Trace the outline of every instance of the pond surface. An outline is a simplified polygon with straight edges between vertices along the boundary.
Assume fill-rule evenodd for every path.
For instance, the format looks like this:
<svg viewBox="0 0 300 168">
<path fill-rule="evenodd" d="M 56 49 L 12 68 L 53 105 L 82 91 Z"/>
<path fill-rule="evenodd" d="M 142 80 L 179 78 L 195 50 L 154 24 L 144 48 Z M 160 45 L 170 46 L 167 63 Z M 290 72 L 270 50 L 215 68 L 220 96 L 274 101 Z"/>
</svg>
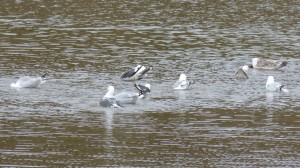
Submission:
<svg viewBox="0 0 300 168">
<path fill-rule="evenodd" d="M 300 133 L 300 58 L 300 36 L 299 32 L 300 4 L 296 1 L 221 1 L 217 3 L 209 1 L 190 1 L 172 0 L 159 2 L 149 1 L 88 1 L 72 0 L 61 2 L 42 0 L 29 1 L 28 0 L 2 1 L 0 12 L 0 96 L 0 167 L 7 167 L 300 167 Z M 148 83 L 152 85 L 151 94 L 148 98 L 140 100 L 136 104 L 117 109 L 99 107 L 99 100 L 105 95 L 107 86 L 113 85 L 117 92 L 134 90 L 133 83 L 121 81 L 121 73 L 139 64 L 154 67 L 147 77 L 136 83 Z M 288 66 L 276 71 L 256 70 L 252 69 L 248 70 L 249 79 L 244 81 L 235 79 L 234 73 L 242 65 L 249 64 L 254 57 L 275 59 L 288 62 Z M 50 73 L 47 82 L 35 89 L 14 89 L 9 86 L 21 76 L 40 76 L 46 72 Z M 182 72 L 195 82 L 193 90 L 175 91 L 172 86 Z M 266 92 L 265 85 L 268 75 L 272 75 L 288 89 L 289 93 Z"/>
</svg>

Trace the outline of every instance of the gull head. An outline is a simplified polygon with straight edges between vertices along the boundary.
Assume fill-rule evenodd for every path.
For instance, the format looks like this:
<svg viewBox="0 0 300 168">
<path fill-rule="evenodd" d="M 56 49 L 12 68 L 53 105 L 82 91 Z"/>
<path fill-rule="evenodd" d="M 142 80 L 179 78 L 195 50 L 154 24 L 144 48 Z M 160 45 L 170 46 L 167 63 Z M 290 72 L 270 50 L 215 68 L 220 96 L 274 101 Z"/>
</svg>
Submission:
<svg viewBox="0 0 300 168">
<path fill-rule="evenodd" d="M 114 87 L 112 86 L 108 86 L 107 88 L 107 92 L 108 91 L 104 97 L 105 98 L 112 98 L 114 93 Z"/>
<path fill-rule="evenodd" d="M 19 88 L 20 88 L 20 85 L 17 83 L 12 83 L 11 82 L 10 87 Z"/>
<path fill-rule="evenodd" d="M 259 59 L 257 58 L 253 58 L 252 61 L 252 66 L 255 67 L 256 67 L 257 63 Z"/>
<path fill-rule="evenodd" d="M 267 84 L 274 83 L 274 77 L 272 76 L 268 76 L 267 83 Z"/>
<path fill-rule="evenodd" d="M 179 78 L 180 81 L 186 80 L 187 78 L 185 74 L 181 74 Z"/>
<path fill-rule="evenodd" d="M 108 86 L 107 89 L 107 91 L 114 92 L 114 87 L 112 86 Z"/>
<path fill-rule="evenodd" d="M 248 65 L 244 65 L 242 68 L 244 72 L 248 71 L 249 67 Z"/>
</svg>

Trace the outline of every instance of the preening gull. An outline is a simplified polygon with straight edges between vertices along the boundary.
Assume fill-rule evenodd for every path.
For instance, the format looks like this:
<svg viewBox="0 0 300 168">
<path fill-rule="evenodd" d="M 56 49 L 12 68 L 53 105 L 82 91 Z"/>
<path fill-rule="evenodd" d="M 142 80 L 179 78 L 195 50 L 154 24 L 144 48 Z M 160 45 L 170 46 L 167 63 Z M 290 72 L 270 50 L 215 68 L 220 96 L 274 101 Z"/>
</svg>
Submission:
<svg viewBox="0 0 300 168">
<path fill-rule="evenodd" d="M 32 77 L 28 76 L 20 77 L 16 83 L 11 83 L 10 86 L 16 88 L 35 88 L 39 86 L 45 82 L 46 80 L 46 75 L 49 73 L 46 73 L 40 77 Z"/>
<path fill-rule="evenodd" d="M 135 68 L 131 69 L 126 72 L 125 72 L 121 75 L 121 79 L 126 80 L 130 80 L 134 81 L 135 80 L 139 80 L 146 76 L 148 71 L 152 69 L 152 66 L 148 67 L 143 66 L 141 65 L 137 65 Z"/>
<path fill-rule="evenodd" d="M 257 58 L 253 58 L 252 61 L 252 65 L 248 66 L 251 68 L 259 69 L 274 70 L 278 69 L 287 65 L 287 62 L 285 61 L 281 61 L 269 59 Z"/>
<path fill-rule="evenodd" d="M 190 89 L 192 84 L 194 84 L 194 82 L 190 81 L 188 81 L 186 76 L 185 74 L 181 74 L 178 80 L 174 83 L 173 88 L 174 89 L 179 90 Z"/>
<path fill-rule="evenodd" d="M 274 77 L 272 76 L 268 76 L 268 77 L 266 85 L 266 89 L 267 91 L 276 92 L 276 91 L 279 92 L 283 91 L 284 92 L 288 92 L 288 90 L 283 88 L 285 86 L 279 83 L 274 81 Z"/>
<path fill-rule="evenodd" d="M 108 86 L 107 89 L 108 90 L 105 96 L 101 99 L 99 103 L 100 105 L 101 106 L 106 107 L 117 108 L 122 107 L 119 102 L 114 96 L 114 87 L 112 86 Z"/>
<path fill-rule="evenodd" d="M 246 65 L 245 65 L 241 67 L 236 71 L 235 75 L 236 79 L 238 79 L 245 80 L 249 78 L 246 72 L 247 72 L 249 67 Z"/>
<path fill-rule="evenodd" d="M 150 94 L 151 90 L 150 89 L 151 85 L 149 84 L 142 85 L 140 84 L 134 84 L 135 88 L 139 91 L 139 98 L 143 98 Z"/>
</svg>

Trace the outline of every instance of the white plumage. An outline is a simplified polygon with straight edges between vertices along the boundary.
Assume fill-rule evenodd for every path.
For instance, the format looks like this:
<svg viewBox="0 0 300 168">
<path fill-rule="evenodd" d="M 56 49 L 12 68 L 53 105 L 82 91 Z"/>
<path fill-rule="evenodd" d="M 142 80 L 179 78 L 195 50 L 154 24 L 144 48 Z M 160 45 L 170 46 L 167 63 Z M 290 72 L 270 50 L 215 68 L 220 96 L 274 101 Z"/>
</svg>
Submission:
<svg viewBox="0 0 300 168">
<path fill-rule="evenodd" d="M 178 90 L 190 89 L 192 84 L 193 84 L 192 82 L 187 80 L 187 78 L 185 74 L 181 74 L 178 80 L 174 83 L 173 88 L 173 89 Z"/>
<path fill-rule="evenodd" d="M 117 108 L 122 107 L 118 101 L 114 96 L 114 87 L 112 86 L 108 86 L 107 88 L 107 92 L 104 97 L 100 100 L 99 105 L 100 103 L 100 106 L 106 107 Z"/>
<path fill-rule="evenodd" d="M 123 107 L 123 104 L 135 104 L 138 99 L 139 95 L 138 93 L 122 92 L 115 95 L 114 96 L 114 91 L 115 91 L 113 86 L 108 86 L 107 89 L 108 90 L 104 97 L 100 100 L 99 104 L 104 107 L 112 107 L 114 108 Z"/>
<path fill-rule="evenodd" d="M 28 76 L 20 77 L 16 83 L 11 83 L 10 86 L 16 88 L 35 88 L 39 86 L 45 82 L 46 81 L 45 77 L 47 74 L 47 73 L 42 76 L 40 77 L 32 77 Z"/>
<path fill-rule="evenodd" d="M 279 92 L 283 91 L 284 92 L 288 92 L 288 90 L 283 88 L 285 86 L 279 83 L 280 82 L 276 82 L 275 83 L 274 78 L 273 76 L 268 76 L 267 82 L 266 85 L 266 89 L 267 91 L 276 92 L 276 91 Z"/>
</svg>

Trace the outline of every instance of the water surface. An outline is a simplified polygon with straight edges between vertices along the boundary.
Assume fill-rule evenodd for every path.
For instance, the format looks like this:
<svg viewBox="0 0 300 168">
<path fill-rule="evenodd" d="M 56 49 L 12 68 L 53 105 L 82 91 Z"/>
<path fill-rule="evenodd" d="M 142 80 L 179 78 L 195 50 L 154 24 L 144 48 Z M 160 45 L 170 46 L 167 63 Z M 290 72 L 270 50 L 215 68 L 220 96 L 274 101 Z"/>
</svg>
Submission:
<svg viewBox="0 0 300 168">
<path fill-rule="evenodd" d="M 300 6 L 298 2 L 224 1 L 218 3 L 207 1 L 165 1 L 161 2 L 145 1 L 84 1 L 74 0 L 63 2 L 42 0 L 32 1 L 3 1 L 0 12 L 0 70 L 1 74 L 0 81 L 0 166 L 5 167 L 161 167 L 299 167 L 300 107 L 299 84 L 299 40 L 299 12 Z M 99 100 L 105 95 L 107 85 L 114 85 L 117 91 L 134 90 L 133 83 L 120 81 L 120 74 L 138 64 L 154 67 L 147 77 L 137 83 L 148 83 L 152 85 L 151 96 L 132 105 L 119 109 L 104 108 L 99 106 Z M 250 63 L 253 57 L 261 57 L 287 61 L 289 65 L 277 71 L 248 70 L 249 79 L 245 81 L 236 80 L 234 74 L 238 67 Z M 9 84 L 26 75 L 37 76 L 49 72 L 48 82 L 35 89 L 11 89 Z M 174 91 L 171 86 L 182 72 L 195 81 L 194 89 L 185 91 Z M 275 76 L 275 80 L 285 84 L 290 93 L 271 93 L 265 91 L 265 85 L 268 74 Z"/>
</svg>

